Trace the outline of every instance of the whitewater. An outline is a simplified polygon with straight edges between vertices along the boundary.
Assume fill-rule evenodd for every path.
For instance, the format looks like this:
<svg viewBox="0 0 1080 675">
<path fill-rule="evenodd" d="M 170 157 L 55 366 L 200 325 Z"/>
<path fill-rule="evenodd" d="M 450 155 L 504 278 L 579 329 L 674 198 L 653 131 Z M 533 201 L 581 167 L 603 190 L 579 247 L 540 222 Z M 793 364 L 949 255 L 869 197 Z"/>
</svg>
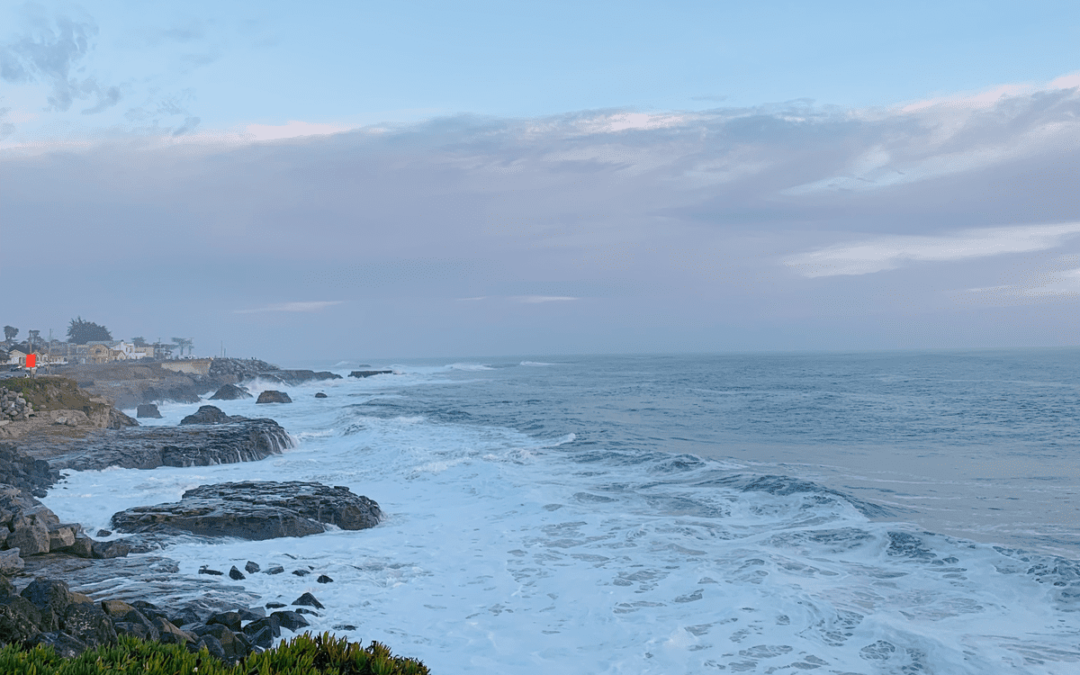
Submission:
<svg viewBox="0 0 1080 675">
<path fill-rule="evenodd" d="M 267 382 L 248 383 L 253 393 L 270 388 L 288 391 L 293 404 L 257 405 L 251 400 L 213 402 L 230 415 L 274 418 L 294 436 L 297 447 L 263 461 L 207 467 L 69 472 L 43 501 L 64 521 L 82 522 L 92 534 L 123 508 L 174 501 L 197 485 L 242 480 L 302 480 L 345 486 L 380 503 L 386 519 L 374 529 L 263 541 L 182 539 L 153 554 L 176 560 L 182 576 L 198 582 L 201 565 L 224 569 L 247 562 L 315 570 L 311 576 L 253 574 L 233 585 L 267 602 L 285 602 L 311 591 L 325 606 L 310 629 L 389 644 L 396 653 L 420 658 L 437 673 L 1000 673 L 1063 674 L 1080 672 L 1080 350 L 693 356 L 550 357 L 407 361 L 382 364 L 395 374 L 284 386 Z M 174 425 L 201 404 L 166 403 L 154 424 Z M 318 573 L 333 577 L 333 584 L 316 584 Z"/>
</svg>

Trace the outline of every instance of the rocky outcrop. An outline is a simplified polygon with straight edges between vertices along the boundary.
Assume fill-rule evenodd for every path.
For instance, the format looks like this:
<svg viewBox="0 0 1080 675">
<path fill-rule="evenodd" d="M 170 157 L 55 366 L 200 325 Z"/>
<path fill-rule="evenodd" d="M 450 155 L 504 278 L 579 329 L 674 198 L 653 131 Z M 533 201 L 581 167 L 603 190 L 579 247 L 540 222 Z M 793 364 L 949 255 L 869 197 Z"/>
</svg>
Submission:
<svg viewBox="0 0 1080 675">
<path fill-rule="evenodd" d="M 0 485 L 0 548 L 4 549 L 0 554 L 0 573 L 6 574 L 23 568 L 25 558 L 59 552 L 86 558 L 96 557 L 94 547 L 104 543 L 95 542 L 84 534 L 80 525 L 62 523 L 54 513 L 33 497 L 16 487 L 8 485 Z M 116 555 L 126 555 L 126 551 L 116 551 Z"/>
<path fill-rule="evenodd" d="M 184 493 L 180 502 L 133 508 L 115 514 L 112 519 L 114 529 L 123 532 L 181 531 L 206 536 L 225 536 L 256 540 L 293 536 L 302 536 L 324 532 L 328 523 L 349 531 L 373 527 L 381 520 L 381 512 L 376 502 L 366 497 L 356 495 L 344 487 L 330 487 L 316 483 L 294 482 L 264 482 L 250 481 L 201 486 Z"/>
<path fill-rule="evenodd" d="M 156 404 L 148 403 L 146 404 L 141 404 L 137 406 L 137 418 L 155 418 L 160 419 L 162 416 Z"/>
<path fill-rule="evenodd" d="M 0 423 L 7 423 L 13 421 L 26 421 L 34 412 L 33 405 L 27 401 L 22 393 L 10 390 L 5 387 L 0 387 Z"/>
<path fill-rule="evenodd" d="M 234 422 L 241 422 L 249 419 L 242 416 L 229 416 L 215 406 L 207 405 L 200 407 L 196 413 L 187 416 L 182 419 L 180 425 L 199 424 L 226 424 Z"/>
<path fill-rule="evenodd" d="M 249 398 L 253 396 L 244 388 L 234 384 L 225 384 L 218 389 L 213 396 L 210 397 L 210 400 L 235 400 Z"/>
<path fill-rule="evenodd" d="M 257 404 L 278 403 L 291 403 L 292 401 L 288 394 L 280 391 L 272 390 L 266 390 L 261 392 L 256 402 Z"/>
<path fill-rule="evenodd" d="M 349 376 L 355 378 L 365 378 L 377 375 L 386 374 L 392 374 L 393 370 L 359 370 L 357 371 L 352 371 Z"/>
<path fill-rule="evenodd" d="M 44 497 L 47 489 L 60 479 L 59 471 L 51 467 L 47 461 L 31 458 L 12 443 L 0 443 L 0 484 L 8 485 L 25 491 L 36 497 Z"/>
<path fill-rule="evenodd" d="M 97 470 L 113 467 L 151 469 L 161 466 L 188 467 L 261 460 L 293 446 L 293 441 L 282 427 L 270 419 L 230 419 L 229 423 L 209 424 L 192 423 L 177 427 L 146 427 L 128 428 L 110 432 L 97 432 L 69 444 L 50 459 L 50 464 L 56 469 Z"/>
</svg>

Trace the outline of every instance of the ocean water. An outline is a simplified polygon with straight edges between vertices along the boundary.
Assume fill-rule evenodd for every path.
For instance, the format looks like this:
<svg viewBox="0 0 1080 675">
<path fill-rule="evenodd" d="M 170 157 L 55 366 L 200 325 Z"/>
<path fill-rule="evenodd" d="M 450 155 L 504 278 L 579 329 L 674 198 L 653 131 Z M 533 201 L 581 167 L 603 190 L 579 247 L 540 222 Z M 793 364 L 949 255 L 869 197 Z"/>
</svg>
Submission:
<svg viewBox="0 0 1080 675">
<path fill-rule="evenodd" d="M 96 529 L 122 508 L 178 500 L 183 491 L 200 484 L 244 479 L 307 480 L 348 487 L 379 502 L 387 519 L 374 529 L 268 541 L 183 541 L 164 551 L 193 580 L 204 563 L 221 570 L 248 560 L 329 574 L 334 584 L 318 585 L 312 577 L 255 574 L 236 584 L 265 601 L 289 602 L 309 590 L 326 606 L 311 628 L 386 643 L 399 653 L 421 658 L 438 673 L 1009 673 L 1080 674 L 1080 350 L 773 355 L 506 358 L 389 363 L 396 374 L 288 387 L 292 405 L 257 406 L 250 400 L 217 403 L 229 414 L 274 417 L 298 439 L 297 448 L 262 462 L 196 468 L 73 472 L 43 500 L 61 516 Z M 175 424 L 198 405 L 165 404 L 161 424 Z"/>
</svg>

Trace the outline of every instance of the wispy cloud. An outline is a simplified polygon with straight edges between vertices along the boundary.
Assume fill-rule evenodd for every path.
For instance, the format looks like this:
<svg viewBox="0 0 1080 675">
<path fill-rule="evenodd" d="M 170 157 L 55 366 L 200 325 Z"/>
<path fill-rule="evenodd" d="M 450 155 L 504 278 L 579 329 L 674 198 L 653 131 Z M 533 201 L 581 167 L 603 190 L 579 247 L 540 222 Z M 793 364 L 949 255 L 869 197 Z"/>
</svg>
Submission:
<svg viewBox="0 0 1080 675">
<path fill-rule="evenodd" d="M 348 130 L 350 127 L 334 124 L 314 123 L 295 120 L 291 120 L 283 125 L 248 124 L 246 128 L 246 134 L 254 141 L 267 141 L 310 136 L 328 135 Z"/>
<path fill-rule="evenodd" d="M 315 312 L 320 311 L 332 306 L 342 304 L 342 301 L 308 301 L 304 302 L 293 302 L 274 304 L 259 308 L 249 309 L 233 310 L 237 314 L 244 314 L 274 312 Z"/>
<path fill-rule="evenodd" d="M 581 298 L 566 296 L 552 296 L 529 295 L 525 296 L 515 296 L 510 299 L 516 302 L 528 304 L 536 304 L 554 302 L 561 302 L 576 301 Z"/>
<path fill-rule="evenodd" d="M 973 229 L 940 236 L 883 236 L 798 254 L 785 260 L 784 264 L 794 269 L 803 276 L 811 278 L 844 275 L 861 275 L 895 269 L 917 262 L 948 262 L 1013 253 L 1023 253 L 1046 250 L 1060 245 L 1067 239 L 1080 233 L 1080 222 L 1047 226 L 1025 226 Z"/>
</svg>

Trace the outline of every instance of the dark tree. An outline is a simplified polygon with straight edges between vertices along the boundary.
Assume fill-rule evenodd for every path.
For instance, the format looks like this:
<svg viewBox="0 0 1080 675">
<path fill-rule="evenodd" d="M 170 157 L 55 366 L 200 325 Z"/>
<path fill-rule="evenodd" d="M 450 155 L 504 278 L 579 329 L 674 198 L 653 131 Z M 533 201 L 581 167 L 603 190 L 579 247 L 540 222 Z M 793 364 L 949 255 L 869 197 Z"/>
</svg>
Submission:
<svg viewBox="0 0 1080 675">
<path fill-rule="evenodd" d="M 145 347 L 149 345 L 143 337 L 133 337 L 132 340 L 135 347 Z"/>
<path fill-rule="evenodd" d="M 83 320 L 79 316 L 75 319 L 71 320 L 67 333 L 70 341 L 76 344 L 86 344 L 91 341 L 108 341 L 112 340 L 111 334 L 105 326 Z"/>
<path fill-rule="evenodd" d="M 19 329 L 9 325 L 5 325 L 4 328 L 4 333 L 6 341 L 10 341 L 14 340 L 19 332 Z"/>
</svg>

